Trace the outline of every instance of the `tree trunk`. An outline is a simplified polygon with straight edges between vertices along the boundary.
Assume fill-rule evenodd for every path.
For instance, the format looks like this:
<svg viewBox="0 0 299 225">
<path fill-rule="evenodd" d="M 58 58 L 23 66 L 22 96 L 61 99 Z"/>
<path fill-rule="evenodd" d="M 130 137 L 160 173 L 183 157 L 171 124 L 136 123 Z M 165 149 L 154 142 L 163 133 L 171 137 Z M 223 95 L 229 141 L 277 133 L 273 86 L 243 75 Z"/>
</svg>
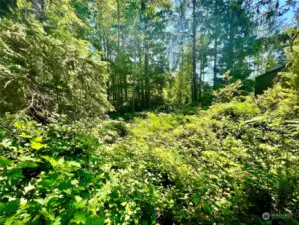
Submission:
<svg viewBox="0 0 299 225">
<path fill-rule="evenodd" d="M 138 51 L 139 65 L 139 69 L 138 86 L 138 95 L 140 107 L 143 108 L 144 106 L 144 93 L 143 84 L 142 67 L 142 57 L 141 46 L 141 42 L 139 39 L 138 46 Z"/>
<path fill-rule="evenodd" d="M 217 81 L 217 60 L 218 48 L 217 37 L 215 38 L 214 47 L 214 66 L 213 71 L 214 69 L 213 73 L 214 71 L 213 78 L 213 89 L 216 89 L 217 83 L 216 85 Z"/>
<path fill-rule="evenodd" d="M 216 25 L 215 33 L 214 50 L 214 58 L 213 75 L 213 89 L 215 90 L 217 87 L 217 63 L 218 47 L 218 35 L 217 37 L 218 26 Z M 215 1 L 215 9 L 214 14 L 216 15 L 218 13 L 217 8 L 217 1 Z"/>
<path fill-rule="evenodd" d="M 118 25 L 117 32 L 117 52 L 118 58 L 117 67 L 117 71 L 118 79 L 117 77 L 118 83 L 118 95 L 119 99 L 118 99 L 120 104 L 124 103 L 123 102 L 123 94 L 122 79 L 121 75 L 119 70 L 120 70 L 121 63 L 120 52 L 120 7 L 119 0 L 117 0 L 117 21 Z"/>
<path fill-rule="evenodd" d="M 144 37 L 145 35 L 144 42 L 144 79 L 145 85 L 144 89 L 145 93 L 145 107 L 148 108 L 150 104 L 150 91 L 149 82 L 148 65 L 149 65 L 148 58 L 148 51 L 147 34 L 148 36 L 147 29 L 147 19 L 143 14 L 145 10 L 146 6 L 145 1 L 146 3 L 146 0 L 142 0 L 141 3 L 141 10 L 140 19 L 141 23 L 144 23 Z"/>
<path fill-rule="evenodd" d="M 192 0 L 193 11 L 192 15 L 193 19 L 193 26 L 192 41 L 193 45 L 192 46 L 192 70 L 193 74 L 192 91 L 192 102 L 193 104 L 197 104 L 197 82 L 196 65 L 196 0 Z"/>
<path fill-rule="evenodd" d="M 180 68 L 181 72 L 179 87 L 178 100 L 179 105 L 180 104 L 182 104 L 182 85 L 184 77 L 184 50 L 182 47 L 182 59 L 181 70 Z"/>
<path fill-rule="evenodd" d="M 98 18 L 97 25 L 99 32 L 100 30 L 99 39 L 99 45 L 100 51 L 104 51 L 103 46 L 103 38 L 104 40 L 103 35 L 103 21 L 102 17 L 103 13 L 102 6 L 102 0 L 99 0 L 98 3 Z"/>
<path fill-rule="evenodd" d="M 202 82 L 203 84 L 203 79 L 204 63 L 204 52 L 205 50 L 203 45 L 201 49 L 201 54 L 200 69 L 199 84 L 199 91 L 198 98 L 199 96 L 199 100 L 200 102 L 203 94 L 203 89 L 202 89 L 203 87 Z"/>
<path fill-rule="evenodd" d="M 145 37 L 145 47 L 144 60 L 144 64 L 145 68 L 144 66 L 145 80 L 145 95 L 146 105 L 147 109 L 149 107 L 150 97 L 149 83 L 148 68 L 148 56 L 147 45 L 147 41 Z"/>
</svg>

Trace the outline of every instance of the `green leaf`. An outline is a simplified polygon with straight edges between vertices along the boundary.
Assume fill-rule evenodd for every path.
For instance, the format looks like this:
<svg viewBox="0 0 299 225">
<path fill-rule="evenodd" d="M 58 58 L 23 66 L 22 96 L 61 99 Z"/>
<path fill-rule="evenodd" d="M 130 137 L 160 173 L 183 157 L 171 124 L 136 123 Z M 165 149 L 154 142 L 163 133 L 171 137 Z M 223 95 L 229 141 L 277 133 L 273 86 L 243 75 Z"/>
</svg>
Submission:
<svg viewBox="0 0 299 225">
<path fill-rule="evenodd" d="M 58 164 L 58 162 L 54 159 L 48 156 L 40 156 L 49 162 L 52 166 L 53 167 L 55 168 Z"/>
<path fill-rule="evenodd" d="M 24 125 L 20 124 L 17 120 L 14 124 L 15 127 L 19 129 L 25 128 L 24 127 Z"/>
<path fill-rule="evenodd" d="M 24 187 L 24 192 L 26 193 L 34 189 L 35 189 L 35 187 L 33 184 L 32 186 L 30 182 L 27 187 L 26 185 L 25 189 Z"/>
<path fill-rule="evenodd" d="M 16 172 L 12 173 L 10 176 L 10 178 L 14 178 L 15 179 L 20 178 L 24 178 L 23 173 L 20 171 L 16 170 Z"/>
<path fill-rule="evenodd" d="M 192 197 L 194 203 L 198 203 L 200 201 L 200 197 L 196 194 L 193 194 Z"/>
<path fill-rule="evenodd" d="M 103 215 L 102 217 L 96 216 L 92 216 L 88 218 L 86 222 L 86 225 L 104 225 L 105 218 Z"/>
<path fill-rule="evenodd" d="M 0 135 L 1 135 L 5 134 L 5 130 L 0 128 Z"/>
<path fill-rule="evenodd" d="M 20 162 L 18 165 L 18 167 L 23 168 L 37 168 L 38 166 L 39 165 L 35 163 L 30 161 L 23 161 L 25 162 Z"/>
<path fill-rule="evenodd" d="M 75 161 L 68 161 L 67 164 L 70 168 L 71 167 L 81 168 L 81 164 Z"/>
<path fill-rule="evenodd" d="M 54 223 L 53 221 L 52 225 L 60 225 L 61 223 L 61 217 L 57 216 L 59 217 L 56 217 Z"/>
<path fill-rule="evenodd" d="M 20 220 L 14 220 L 13 223 L 13 225 L 24 225 L 24 223 Z"/>
<path fill-rule="evenodd" d="M 86 220 L 86 217 L 84 212 L 77 212 L 74 214 L 74 218 L 69 221 L 72 222 L 73 222 L 77 224 L 85 224 Z"/>
<path fill-rule="evenodd" d="M 205 205 L 203 208 L 203 209 L 207 214 L 211 214 L 210 213 L 212 210 L 212 206 L 210 205 Z"/>
<path fill-rule="evenodd" d="M 39 136 L 35 138 L 34 141 L 40 143 L 42 142 L 43 137 L 41 136 Z"/>
<path fill-rule="evenodd" d="M 64 190 L 63 191 L 63 192 L 69 195 L 71 195 L 72 191 L 72 189 L 66 189 Z"/>
<path fill-rule="evenodd" d="M 75 197 L 76 202 L 74 204 L 75 208 L 78 208 L 76 209 L 80 208 L 84 208 L 87 202 L 88 201 L 83 199 L 79 196 L 75 196 Z"/>
<path fill-rule="evenodd" d="M 30 135 L 28 135 L 24 132 L 22 132 L 20 136 L 20 137 L 30 139 L 33 137 Z"/>
<path fill-rule="evenodd" d="M 82 200 L 83 199 L 79 196 L 75 196 L 75 200 L 78 202 Z"/>
<path fill-rule="evenodd" d="M 42 211 L 41 209 L 40 214 L 44 215 L 44 216 L 52 221 L 55 219 L 55 216 L 52 214 L 48 212 L 46 208 L 42 208 Z"/>
<path fill-rule="evenodd" d="M 34 150 L 38 150 L 42 148 L 47 147 L 47 145 L 45 144 L 40 143 L 35 141 L 31 141 L 31 148 L 36 149 Z"/>
<path fill-rule="evenodd" d="M 9 215 L 13 214 L 18 210 L 20 202 L 19 200 L 15 200 L 11 201 L 7 203 L 1 203 L 0 201 L 0 215 L 3 214 Z"/>
<path fill-rule="evenodd" d="M 4 167 L 12 165 L 13 162 L 12 161 L 7 159 L 7 158 L 0 156 L 0 167 Z"/>
<path fill-rule="evenodd" d="M 44 199 L 40 198 L 41 199 L 35 199 L 33 200 L 41 205 L 44 205 L 45 203 Z"/>
<path fill-rule="evenodd" d="M 71 183 L 72 185 L 76 185 L 79 184 L 79 181 L 76 179 L 72 180 Z"/>
</svg>

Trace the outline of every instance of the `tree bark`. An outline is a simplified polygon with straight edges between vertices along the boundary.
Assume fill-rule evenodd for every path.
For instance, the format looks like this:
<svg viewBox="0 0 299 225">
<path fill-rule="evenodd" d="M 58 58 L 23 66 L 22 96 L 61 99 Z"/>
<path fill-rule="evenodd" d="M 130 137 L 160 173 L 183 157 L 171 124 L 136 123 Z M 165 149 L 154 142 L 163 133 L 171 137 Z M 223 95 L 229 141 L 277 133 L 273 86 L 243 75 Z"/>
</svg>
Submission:
<svg viewBox="0 0 299 225">
<path fill-rule="evenodd" d="M 119 70 L 121 65 L 120 50 L 120 7 L 119 0 L 117 0 L 117 24 L 118 22 L 117 31 L 117 53 L 118 57 L 117 68 L 117 73 L 118 79 L 117 77 L 118 83 L 117 81 L 118 85 L 118 98 L 119 101 L 122 105 L 123 99 L 123 93 L 122 82 L 122 78 Z"/>
<path fill-rule="evenodd" d="M 144 81 L 145 101 L 145 106 L 147 109 L 150 105 L 150 94 L 149 79 L 148 68 L 149 64 L 148 51 L 148 42 L 147 37 L 148 39 L 147 26 L 147 19 L 143 14 L 145 10 L 146 6 L 145 1 L 146 3 L 146 0 L 142 0 L 141 3 L 141 10 L 140 19 L 142 24 L 143 22 L 144 26 L 144 66 Z"/>
<path fill-rule="evenodd" d="M 193 74 L 192 91 L 192 102 L 193 104 L 197 104 L 197 82 L 196 65 L 196 0 L 192 0 L 192 6 L 193 10 L 192 15 L 193 20 L 192 44 L 192 70 Z"/>
<path fill-rule="evenodd" d="M 215 37 L 214 46 L 214 60 L 213 75 L 213 89 L 216 89 L 217 75 L 217 62 L 218 46 L 217 37 Z"/>
</svg>

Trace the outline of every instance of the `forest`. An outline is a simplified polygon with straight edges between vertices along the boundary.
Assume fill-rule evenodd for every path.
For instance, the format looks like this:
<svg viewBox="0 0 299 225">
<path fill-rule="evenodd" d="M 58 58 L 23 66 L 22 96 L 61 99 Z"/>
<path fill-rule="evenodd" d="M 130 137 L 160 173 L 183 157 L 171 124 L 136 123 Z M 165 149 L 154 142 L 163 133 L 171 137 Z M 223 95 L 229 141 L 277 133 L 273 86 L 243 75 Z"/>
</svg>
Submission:
<svg viewBox="0 0 299 225">
<path fill-rule="evenodd" d="M 295 225 L 299 225 L 299 3 L 295 0 L 0 0 L 0 224 L 7 225 L 138 225 Z"/>
</svg>

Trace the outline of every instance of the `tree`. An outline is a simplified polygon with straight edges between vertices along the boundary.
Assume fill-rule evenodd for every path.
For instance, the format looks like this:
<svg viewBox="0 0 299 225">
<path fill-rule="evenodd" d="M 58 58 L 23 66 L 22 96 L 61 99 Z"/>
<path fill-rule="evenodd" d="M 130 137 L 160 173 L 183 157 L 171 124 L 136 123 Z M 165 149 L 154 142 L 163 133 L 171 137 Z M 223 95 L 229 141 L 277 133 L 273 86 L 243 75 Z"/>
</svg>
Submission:
<svg viewBox="0 0 299 225">
<path fill-rule="evenodd" d="M 136 1 L 127 0 L 123 1 L 109 1 L 107 5 L 98 4 L 94 4 L 94 12 L 100 18 L 109 18 L 109 22 L 98 19 L 92 39 L 92 43 L 94 43 L 95 48 L 100 48 L 104 45 L 98 45 L 98 34 L 102 34 L 101 27 L 106 27 L 104 33 L 108 33 L 110 56 L 107 60 L 110 63 L 112 72 L 110 78 L 109 92 L 112 97 L 111 101 L 116 108 L 124 111 L 137 108 L 139 110 L 151 107 L 153 103 L 161 94 L 161 86 L 166 85 L 168 66 L 166 55 L 166 45 L 165 41 L 167 37 L 165 30 L 167 22 L 166 15 L 169 11 L 170 6 L 168 1 L 149 2 L 144 0 Z M 130 105 L 134 103 L 134 108 Z"/>
<path fill-rule="evenodd" d="M 45 16 L 42 23 L 32 11 L 31 4 L 24 1 L 18 0 L 18 8 L 14 11 L 12 16 L 1 20 L 0 39 L 0 53 L 2 57 L 0 64 L 0 82 L 2 99 L 1 103 L 2 114 L 6 112 L 31 111 L 34 115 L 45 111 L 63 113 L 76 117 L 83 115 L 98 115 L 111 108 L 106 95 L 107 64 L 102 61 L 98 52 L 91 52 L 90 45 L 87 41 L 78 39 L 73 34 L 81 29 L 79 28 L 84 25 L 75 13 L 75 9 L 70 5 L 68 1 L 62 0 L 51 4 L 50 1 L 44 12 Z"/>
</svg>

